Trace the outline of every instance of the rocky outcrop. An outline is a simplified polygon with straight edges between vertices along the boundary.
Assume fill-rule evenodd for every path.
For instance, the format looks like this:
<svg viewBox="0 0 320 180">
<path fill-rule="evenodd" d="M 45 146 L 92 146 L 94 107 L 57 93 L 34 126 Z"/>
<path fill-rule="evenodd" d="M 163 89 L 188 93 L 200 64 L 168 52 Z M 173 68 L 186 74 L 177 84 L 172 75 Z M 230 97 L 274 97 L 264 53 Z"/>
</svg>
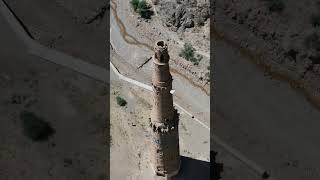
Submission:
<svg viewBox="0 0 320 180">
<path fill-rule="evenodd" d="M 168 28 L 169 26 L 171 30 L 176 31 L 180 29 L 183 30 L 187 28 L 192 28 L 198 26 L 203 26 L 208 19 L 209 17 L 209 3 L 203 2 L 199 2 L 196 0 L 177 0 L 175 1 L 160 1 L 157 6 L 159 7 L 159 13 L 163 18 L 164 23 Z"/>
</svg>

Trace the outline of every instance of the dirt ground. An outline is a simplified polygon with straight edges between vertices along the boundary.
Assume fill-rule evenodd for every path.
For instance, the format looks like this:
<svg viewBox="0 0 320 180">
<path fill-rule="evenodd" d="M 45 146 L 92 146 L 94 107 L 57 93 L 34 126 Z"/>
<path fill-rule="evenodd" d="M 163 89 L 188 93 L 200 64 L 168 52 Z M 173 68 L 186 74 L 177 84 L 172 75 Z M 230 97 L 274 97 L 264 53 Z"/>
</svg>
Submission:
<svg viewBox="0 0 320 180">
<path fill-rule="evenodd" d="M 111 94 L 110 98 L 111 114 L 111 179 L 138 179 L 144 180 L 153 179 L 153 172 L 150 168 L 149 147 L 149 140 L 150 134 L 147 123 L 150 116 L 152 100 L 151 93 L 140 88 L 115 79 L 111 84 Z M 179 131 L 180 135 L 180 152 L 183 157 L 183 169 L 181 174 L 175 180 L 186 179 L 192 179 L 197 177 L 201 177 L 204 179 L 208 179 L 209 171 L 209 130 L 206 135 L 202 136 L 196 132 L 202 127 L 185 114 L 181 114 L 180 117 Z M 127 101 L 127 105 L 123 107 L 119 106 L 116 102 L 116 97 L 118 96 L 122 97 Z M 119 163 L 119 161 L 123 161 L 125 163 Z"/>
<path fill-rule="evenodd" d="M 16 15 L 23 23 L 36 40 L 46 46 L 57 49 L 71 55 L 85 60 L 91 63 L 105 67 L 107 67 L 106 58 L 108 57 L 107 52 L 106 40 L 109 35 L 106 31 L 109 21 L 107 14 L 109 14 L 108 1 L 102 0 L 93 0 L 95 1 L 81 0 L 77 1 L 73 0 L 45 0 L 17 1 L 6 1 Z M 28 8 L 31 4 L 32 8 Z"/>
<path fill-rule="evenodd" d="M 152 178 L 151 169 L 148 169 L 149 165 L 148 158 L 148 145 L 147 138 L 148 134 L 146 126 L 147 126 L 147 122 L 151 108 L 150 104 L 135 94 L 136 93 L 128 88 L 123 88 L 122 83 L 118 82 L 113 82 L 111 85 L 110 105 L 111 109 L 110 113 L 111 124 L 110 128 L 111 136 L 111 159 L 110 163 L 111 167 L 110 171 L 111 175 L 110 174 L 111 179 L 138 179 L 144 174 L 149 175 L 149 179 Z M 124 107 L 120 107 L 116 102 L 117 95 L 123 98 L 129 103 Z M 141 94 L 147 94 L 142 89 Z"/>
<path fill-rule="evenodd" d="M 293 89 L 288 83 L 273 78 L 268 74 L 262 71 L 253 64 L 247 56 L 227 42 L 220 39 L 216 41 L 216 56 L 217 60 L 216 79 L 216 94 L 215 98 L 216 106 L 216 113 L 220 115 L 222 119 L 214 119 L 213 131 L 219 137 L 250 159 L 254 161 L 270 172 L 272 178 L 278 179 L 293 180 L 310 179 L 319 177 L 319 169 L 317 165 L 318 153 L 320 147 L 318 142 L 319 136 L 318 130 L 319 124 L 320 111 L 306 100 L 302 93 Z"/>
<path fill-rule="evenodd" d="M 8 61 L 1 61 L 1 79 L 2 107 L 0 113 L 2 121 L 1 129 L 0 166 L 6 169 L 0 169 L 0 179 L 16 180 L 25 179 L 69 179 L 105 179 L 109 177 L 107 164 L 109 144 L 107 137 L 108 132 L 107 105 L 107 95 L 109 88 L 100 83 L 63 68 L 47 62 L 40 58 L 26 54 L 20 44 L 14 40 L 15 44 L 10 45 L 6 44 L 6 49 L 1 50 L 1 58 Z M 104 31 L 107 24 L 104 8 L 109 5 L 101 1 L 90 3 L 86 1 L 11 1 L 7 3 L 25 25 L 35 39 L 46 46 L 60 50 L 68 54 L 81 58 L 97 65 L 104 66 L 106 62 L 105 36 L 109 36 Z M 111 169 L 115 173 L 109 175 L 117 179 L 151 179 L 151 174 L 148 162 L 147 140 L 148 134 L 143 120 L 148 118 L 151 108 L 148 95 L 140 89 L 129 87 L 122 89 L 121 84 L 114 83 L 112 98 L 118 94 L 125 96 L 129 103 L 126 108 L 119 108 L 112 99 L 111 137 Z M 183 173 L 176 179 L 192 179 L 199 178 L 208 179 L 209 171 L 209 131 L 201 133 L 202 137 L 196 137 L 197 132 L 203 130 L 200 125 L 195 123 L 189 116 L 181 114 L 181 152 L 183 164 Z M 30 140 L 22 133 L 22 125 L 18 114 L 23 110 L 29 110 L 44 118 L 55 129 L 55 133 L 47 142 L 37 143 Z M 1 29 L 3 35 L 7 42 L 13 42 L 12 34 L 9 35 Z M 31 3 L 34 8 L 27 8 Z M 14 100 L 17 96 L 19 101 Z"/>
<path fill-rule="evenodd" d="M 174 32 L 164 25 L 163 21 L 163 17 L 161 17 L 160 12 L 162 13 L 158 6 L 154 6 L 154 10 L 159 11 L 151 19 L 145 20 L 141 18 L 139 14 L 134 11 L 129 2 L 113 0 L 111 1 L 112 15 L 115 16 L 116 24 L 111 21 L 111 25 L 119 26 L 119 24 L 123 24 L 126 26 L 121 28 L 121 35 L 123 39 L 126 39 L 126 42 L 132 46 L 138 46 L 143 47 L 151 52 L 153 51 L 153 47 L 155 42 L 161 39 L 166 41 L 166 42 L 170 48 L 170 55 L 172 60 L 171 67 L 189 79 L 194 83 L 204 87 L 209 92 L 210 83 L 208 81 L 209 76 L 207 74 L 209 70 L 210 62 L 209 54 L 210 47 L 209 36 L 210 24 L 208 19 L 204 26 L 188 29 L 182 32 Z M 183 45 L 187 42 L 191 43 L 196 50 L 196 54 L 200 54 L 204 57 L 199 63 L 199 65 L 194 65 L 190 62 L 179 56 L 180 51 L 183 49 Z M 129 62 L 137 68 L 137 67 L 144 65 L 138 70 L 142 72 L 148 72 L 150 69 L 150 62 L 145 64 L 144 64 L 149 57 L 139 57 L 143 54 L 136 55 L 134 54 Z M 110 37 L 113 39 L 118 39 L 118 37 Z M 148 55 L 151 53 L 143 53 Z M 122 48 L 123 46 L 118 45 Z"/>
<path fill-rule="evenodd" d="M 282 80 L 291 84 L 293 88 L 297 88 L 303 90 L 307 99 L 312 103 L 320 107 L 320 95 L 319 86 L 320 82 L 319 63 L 319 49 L 317 45 L 319 41 L 318 23 L 319 19 L 319 3 L 311 0 L 301 1 L 288 1 L 278 0 L 272 1 L 250 0 L 246 2 L 229 0 L 225 1 L 216 0 L 216 13 L 215 17 L 216 21 L 212 28 L 214 37 L 227 41 L 235 47 L 247 55 L 250 60 L 275 78 Z"/>
<path fill-rule="evenodd" d="M 188 86 L 180 95 L 198 97 L 198 92 L 189 87 L 193 83 L 208 91 L 210 85 L 204 83 L 205 79 L 198 79 L 208 71 L 209 60 L 208 56 L 204 57 L 199 66 L 193 66 L 195 69 L 190 69 L 192 63 L 186 61 L 178 56 L 179 50 L 181 50 L 185 40 L 190 41 L 186 37 L 193 38 L 189 35 L 179 37 L 176 33 L 165 27 L 162 23 L 161 17 L 154 16 L 151 20 L 143 20 L 138 14 L 134 12 L 128 1 L 123 1 L 111 0 L 111 45 L 111 60 L 122 74 L 149 85 L 151 84 L 152 60 L 146 62 L 146 60 L 153 55 L 153 47 L 155 42 L 159 40 L 165 40 L 169 45 L 171 62 L 170 66 L 176 83 L 181 87 Z M 121 82 L 121 86 L 117 80 L 112 79 L 111 89 L 120 93 L 113 95 L 110 100 L 111 108 L 113 113 L 111 120 L 115 126 L 119 126 L 130 135 L 121 135 L 123 132 L 113 127 L 111 128 L 112 140 L 120 138 L 120 142 L 124 141 L 134 145 L 128 153 L 130 146 L 124 145 L 112 146 L 111 151 L 111 155 L 115 158 L 111 162 L 111 166 L 113 173 L 111 177 L 121 178 L 153 179 L 151 169 L 140 169 L 136 162 L 142 163 L 149 163 L 148 150 L 148 129 L 143 130 L 143 125 L 139 125 L 147 122 L 151 110 L 152 98 L 150 92 L 145 92 L 138 88 L 130 84 Z M 179 129 L 180 135 L 180 153 L 182 156 L 182 173 L 175 179 L 209 179 L 209 162 L 210 132 L 186 114 L 181 113 Z M 208 31 L 208 23 L 204 32 L 194 32 L 194 39 L 201 37 L 200 41 L 204 44 L 208 43 L 208 36 L 204 36 Z M 119 94 L 124 97 L 128 102 L 127 108 L 119 107 L 115 102 L 115 96 Z M 128 158 L 127 166 L 121 165 L 121 170 L 116 162 L 120 155 L 133 158 Z M 141 148 L 145 150 L 146 154 L 141 153 L 141 157 L 134 155 L 130 156 L 130 153 L 139 154 Z M 199 53 L 200 49 L 204 51 L 208 49 L 201 49 L 200 44 L 193 43 Z M 204 109 L 199 110 L 195 108 L 193 111 L 198 116 Z M 199 104 L 207 107 L 200 97 Z M 130 127 L 131 121 L 135 121 L 136 126 Z M 141 105 L 141 100 L 148 103 L 150 105 Z M 185 103 L 182 106 L 186 108 L 192 106 Z M 138 131 L 139 136 L 135 135 L 132 131 Z M 147 134 L 143 136 L 140 132 L 146 132 Z M 203 113 L 206 118 L 208 114 Z M 121 114 L 126 112 L 126 116 Z M 199 68 L 202 73 L 199 73 Z M 137 108 L 140 106 L 144 108 Z"/>
<path fill-rule="evenodd" d="M 10 49 L 1 50 L 0 56 L 1 60 L 0 65 L 0 90 L 1 94 L 0 101 L 0 144 L 0 179 L 7 180 L 33 179 L 37 180 L 56 179 L 64 180 L 106 179 L 107 175 L 106 167 L 108 143 L 106 136 L 108 132 L 106 106 L 106 101 L 108 90 L 106 86 L 100 83 L 76 73 L 33 56 L 27 55 L 17 46 L 14 51 Z M 26 137 L 23 132 L 22 123 L 19 115 L 22 110 L 27 110 L 33 112 L 45 120 L 49 122 L 55 131 L 54 135 L 44 142 L 35 142 Z"/>
<path fill-rule="evenodd" d="M 231 145 L 270 171 L 272 177 L 279 179 L 319 179 L 319 170 L 316 159 L 319 146 L 317 142 L 319 135 L 317 128 L 319 116 L 319 87 L 318 56 L 319 50 L 316 46 L 318 40 L 316 20 L 319 15 L 319 4 L 315 1 L 272 1 L 250 0 L 245 2 L 237 0 L 227 0 L 223 1 L 217 0 L 215 16 L 216 21 L 212 28 L 213 39 L 215 43 L 217 67 L 215 71 L 217 82 L 217 94 L 216 98 L 218 113 L 223 117 L 223 121 L 216 120 L 214 130 L 217 135 L 225 140 Z M 269 9 L 272 4 L 279 8 L 283 2 L 283 9 L 274 11 Z"/>
</svg>

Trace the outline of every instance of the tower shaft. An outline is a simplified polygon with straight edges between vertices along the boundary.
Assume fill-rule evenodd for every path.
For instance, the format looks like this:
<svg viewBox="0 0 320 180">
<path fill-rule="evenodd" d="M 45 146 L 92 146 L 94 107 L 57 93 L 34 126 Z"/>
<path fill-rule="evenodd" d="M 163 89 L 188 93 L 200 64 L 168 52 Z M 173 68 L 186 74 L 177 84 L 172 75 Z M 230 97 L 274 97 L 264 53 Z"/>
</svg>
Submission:
<svg viewBox="0 0 320 180">
<path fill-rule="evenodd" d="M 150 126 L 152 130 L 152 145 L 151 149 L 152 161 L 152 167 L 154 168 L 156 175 L 161 176 L 170 177 L 175 175 L 179 172 L 180 166 L 179 141 L 178 125 L 179 119 L 179 115 L 176 109 L 174 109 L 173 102 L 173 98 L 170 92 L 172 89 L 172 77 L 170 73 L 169 64 L 169 60 L 170 58 L 168 53 L 167 46 L 163 41 L 158 41 L 155 46 L 155 54 L 153 59 L 154 69 L 152 77 L 153 95 L 153 108 L 151 113 L 151 117 Z"/>
</svg>

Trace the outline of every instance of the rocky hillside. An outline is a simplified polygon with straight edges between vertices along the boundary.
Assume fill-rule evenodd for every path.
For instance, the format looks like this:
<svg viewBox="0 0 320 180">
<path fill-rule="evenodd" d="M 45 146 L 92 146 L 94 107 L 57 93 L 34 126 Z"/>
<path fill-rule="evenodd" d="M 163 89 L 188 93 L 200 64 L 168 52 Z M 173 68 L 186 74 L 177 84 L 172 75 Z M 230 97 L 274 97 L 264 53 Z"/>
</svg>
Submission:
<svg viewBox="0 0 320 180">
<path fill-rule="evenodd" d="M 209 58 L 210 44 L 210 4 L 208 0 L 163 0 L 159 1 L 155 0 L 153 2 L 159 21 L 157 20 L 161 25 L 161 29 L 165 29 L 168 35 L 166 39 L 173 40 L 174 44 L 177 42 L 180 44 L 179 51 L 177 48 L 176 52 L 177 56 L 173 56 L 172 58 L 178 66 L 180 70 L 195 78 L 194 81 L 201 84 L 201 86 L 209 86 L 210 82 L 210 72 L 209 74 L 210 66 Z M 198 62 L 187 60 L 178 54 L 182 53 L 180 52 L 180 48 L 183 48 L 183 44 L 185 44 L 187 43 L 194 47 L 195 57 L 199 58 Z M 174 53 L 173 51 L 170 52 Z"/>
<path fill-rule="evenodd" d="M 187 28 L 191 28 L 199 26 L 203 26 L 205 24 L 209 17 L 209 3 L 204 1 L 190 0 L 177 0 L 175 1 L 161 1 L 157 3 L 159 7 L 159 12 L 162 17 L 165 24 L 168 28 L 169 26 L 172 31 L 184 30 Z"/>
</svg>

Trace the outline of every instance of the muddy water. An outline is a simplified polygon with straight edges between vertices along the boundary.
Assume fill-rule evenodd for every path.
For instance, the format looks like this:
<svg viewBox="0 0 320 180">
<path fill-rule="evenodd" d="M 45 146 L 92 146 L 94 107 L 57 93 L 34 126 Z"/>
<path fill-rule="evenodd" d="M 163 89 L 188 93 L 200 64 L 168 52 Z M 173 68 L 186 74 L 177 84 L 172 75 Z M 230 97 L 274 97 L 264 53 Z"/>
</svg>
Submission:
<svg viewBox="0 0 320 180">
<path fill-rule="evenodd" d="M 153 51 L 153 47 L 150 45 L 146 43 L 141 42 L 127 32 L 125 25 L 119 17 L 117 13 L 117 5 L 115 1 L 113 0 L 111 0 L 111 6 L 112 12 L 115 18 L 117 24 L 120 30 L 121 35 L 125 42 L 129 44 L 134 45 L 141 47 L 144 47 L 152 51 Z M 198 88 L 202 91 L 208 96 L 211 94 L 202 86 L 196 83 L 185 75 L 179 72 L 178 70 L 171 67 L 170 70 L 171 73 L 174 74 L 178 75 L 185 79 L 186 80 L 194 87 Z"/>
</svg>

